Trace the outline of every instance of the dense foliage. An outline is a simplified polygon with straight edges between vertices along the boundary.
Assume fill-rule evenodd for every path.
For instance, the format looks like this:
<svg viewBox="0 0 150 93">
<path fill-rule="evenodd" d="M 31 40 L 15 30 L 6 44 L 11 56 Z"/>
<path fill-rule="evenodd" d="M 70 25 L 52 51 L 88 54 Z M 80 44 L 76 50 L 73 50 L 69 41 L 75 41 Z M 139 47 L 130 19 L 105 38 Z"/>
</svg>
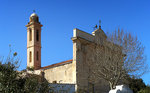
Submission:
<svg viewBox="0 0 150 93">
<path fill-rule="evenodd" d="M 127 79 L 129 80 L 122 82 L 125 84 L 129 85 L 129 88 L 133 90 L 133 93 L 150 93 L 150 86 L 145 84 L 141 78 L 129 77 L 129 75 Z"/>
<path fill-rule="evenodd" d="M 145 88 L 140 90 L 138 93 L 150 93 L 150 86 L 148 86 Z"/>
<path fill-rule="evenodd" d="M 41 76 L 33 74 L 30 74 L 25 71 L 17 71 L 18 65 L 19 60 L 17 59 L 16 58 L 17 54 L 15 52 L 11 58 L 10 54 L 9 56 L 4 63 L 2 59 L 0 62 L 0 93 L 48 93 L 49 89 L 48 82 Z"/>
<path fill-rule="evenodd" d="M 138 93 L 138 91 L 140 91 L 142 89 L 146 88 L 146 86 L 142 79 L 137 79 L 133 77 L 128 79 L 129 85 L 129 86 L 133 91 L 134 93 Z"/>
</svg>

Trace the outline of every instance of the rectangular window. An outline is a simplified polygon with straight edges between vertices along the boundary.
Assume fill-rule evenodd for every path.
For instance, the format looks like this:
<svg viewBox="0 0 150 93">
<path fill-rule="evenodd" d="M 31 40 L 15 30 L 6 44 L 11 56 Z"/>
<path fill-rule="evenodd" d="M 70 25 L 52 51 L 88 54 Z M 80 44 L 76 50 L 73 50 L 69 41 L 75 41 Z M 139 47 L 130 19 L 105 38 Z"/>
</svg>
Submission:
<svg viewBox="0 0 150 93">
<path fill-rule="evenodd" d="M 36 40 L 39 41 L 39 31 L 37 29 L 36 34 Z"/>
<path fill-rule="evenodd" d="M 29 41 L 32 41 L 32 31 L 30 27 L 29 32 Z"/>
<path fill-rule="evenodd" d="M 88 81 L 89 85 L 89 89 L 90 93 L 95 93 L 94 84 L 89 82 Z"/>
<path fill-rule="evenodd" d="M 54 84 L 58 83 L 56 82 L 58 81 L 53 81 Z"/>
<path fill-rule="evenodd" d="M 39 59 L 39 54 L 37 50 L 37 62 Z"/>
<path fill-rule="evenodd" d="M 32 52 L 30 50 L 29 57 L 29 62 L 32 62 Z"/>
</svg>

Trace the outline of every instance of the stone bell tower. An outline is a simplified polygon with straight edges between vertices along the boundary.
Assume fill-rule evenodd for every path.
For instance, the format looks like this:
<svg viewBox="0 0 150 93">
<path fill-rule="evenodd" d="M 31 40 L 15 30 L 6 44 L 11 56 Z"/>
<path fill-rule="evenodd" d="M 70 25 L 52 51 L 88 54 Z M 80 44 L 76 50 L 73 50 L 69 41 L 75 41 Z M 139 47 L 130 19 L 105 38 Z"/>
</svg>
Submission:
<svg viewBox="0 0 150 93">
<path fill-rule="evenodd" d="M 37 69 L 41 68 L 41 28 L 42 26 L 39 21 L 39 16 L 38 18 L 37 14 L 33 13 L 32 15 L 31 13 L 30 20 L 26 26 L 27 28 L 27 67 Z"/>
</svg>

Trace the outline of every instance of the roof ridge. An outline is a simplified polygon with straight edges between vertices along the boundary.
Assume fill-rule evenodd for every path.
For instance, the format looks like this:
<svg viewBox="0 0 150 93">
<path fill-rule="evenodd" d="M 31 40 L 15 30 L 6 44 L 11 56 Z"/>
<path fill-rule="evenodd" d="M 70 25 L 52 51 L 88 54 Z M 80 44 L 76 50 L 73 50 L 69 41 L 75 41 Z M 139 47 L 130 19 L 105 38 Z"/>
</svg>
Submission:
<svg viewBox="0 0 150 93">
<path fill-rule="evenodd" d="M 68 60 L 57 63 L 46 66 L 40 68 L 40 69 L 44 69 L 57 66 L 65 64 L 73 61 L 73 59 L 69 59 L 71 60 Z"/>
</svg>

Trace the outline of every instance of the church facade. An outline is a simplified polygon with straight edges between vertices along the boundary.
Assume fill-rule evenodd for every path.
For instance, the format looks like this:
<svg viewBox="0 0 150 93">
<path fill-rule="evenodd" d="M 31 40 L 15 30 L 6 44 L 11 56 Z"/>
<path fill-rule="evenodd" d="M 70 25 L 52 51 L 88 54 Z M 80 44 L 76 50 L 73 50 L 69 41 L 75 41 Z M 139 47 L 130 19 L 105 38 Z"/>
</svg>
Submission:
<svg viewBox="0 0 150 93">
<path fill-rule="evenodd" d="M 90 63 L 91 59 L 92 61 L 95 55 L 95 46 L 100 43 L 96 41 L 99 40 L 100 40 L 102 45 L 107 43 L 107 37 L 104 32 L 100 27 L 94 31 L 90 34 L 78 29 L 77 28 L 73 30 L 73 35 L 72 39 L 73 43 L 73 58 L 69 60 L 58 63 L 43 67 L 41 67 L 41 29 L 42 25 L 39 21 L 39 18 L 37 14 L 33 13 L 30 17 L 30 20 L 26 26 L 27 28 L 27 67 L 32 68 L 34 68 L 36 73 L 39 74 L 40 72 L 44 72 L 44 76 L 50 84 L 51 83 L 70 84 L 74 84 L 75 86 L 75 90 L 87 90 L 91 89 L 92 93 L 108 93 L 109 89 L 108 83 L 104 80 L 98 80 L 95 82 L 90 82 L 89 78 L 90 76 L 90 72 L 89 67 L 87 63 Z"/>
</svg>

